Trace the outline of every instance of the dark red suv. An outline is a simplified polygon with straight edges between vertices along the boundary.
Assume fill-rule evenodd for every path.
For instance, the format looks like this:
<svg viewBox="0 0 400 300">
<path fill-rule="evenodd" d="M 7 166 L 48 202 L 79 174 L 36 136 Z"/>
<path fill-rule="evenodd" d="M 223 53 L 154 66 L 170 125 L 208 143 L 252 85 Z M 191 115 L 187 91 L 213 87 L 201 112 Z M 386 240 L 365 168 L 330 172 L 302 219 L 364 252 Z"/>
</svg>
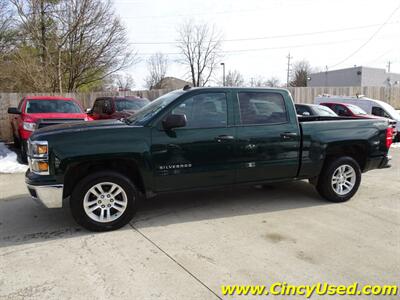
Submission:
<svg viewBox="0 0 400 300">
<path fill-rule="evenodd" d="M 96 120 L 105 119 L 116 119 L 125 118 L 130 116 L 151 102 L 148 99 L 136 97 L 102 97 L 96 99 L 92 109 L 88 111 L 88 113 L 92 119 Z"/>
</svg>

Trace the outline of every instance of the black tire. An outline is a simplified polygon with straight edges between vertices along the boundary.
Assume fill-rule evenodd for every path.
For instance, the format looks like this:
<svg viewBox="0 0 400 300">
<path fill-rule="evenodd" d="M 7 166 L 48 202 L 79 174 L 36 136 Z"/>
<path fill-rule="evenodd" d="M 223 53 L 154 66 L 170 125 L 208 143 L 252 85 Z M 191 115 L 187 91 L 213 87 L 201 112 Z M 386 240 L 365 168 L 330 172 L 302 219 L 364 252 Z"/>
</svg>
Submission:
<svg viewBox="0 0 400 300">
<path fill-rule="evenodd" d="M 134 184 L 125 176 L 119 173 L 111 171 L 100 171 L 83 178 L 75 187 L 72 192 L 70 202 L 70 206 L 72 214 L 77 223 L 89 230 L 94 231 L 108 231 L 115 230 L 124 226 L 133 218 L 136 208 L 136 204 L 139 194 Z M 94 185 L 99 184 L 105 184 L 110 183 L 118 185 L 125 193 L 126 197 L 126 208 L 116 219 L 108 222 L 101 222 L 94 220 L 95 216 L 90 217 L 85 211 L 84 206 L 84 202 L 85 196 Z M 114 215 L 120 214 L 112 206 L 108 211 L 109 216 L 111 216 L 110 210 L 116 211 Z M 97 198 L 93 203 L 98 206 L 97 202 L 101 198 Z M 100 209 L 99 214 L 102 214 L 102 209 L 98 207 Z M 107 193 L 111 193 L 109 189 Z"/>
<path fill-rule="evenodd" d="M 353 158 L 349 157 L 339 157 L 326 162 L 322 170 L 317 183 L 316 188 L 320 195 L 324 198 L 332 202 L 343 202 L 347 201 L 354 196 L 358 189 L 361 181 L 361 170 L 359 165 Z M 351 188 L 347 188 L 347 186 L 350 183 L 346 182 L 346 187 L 347 191 L 342 191 L 343 194 L 338 193 L 333 186 L 333 177 L 335 173 L 339 167 L 343 167 L 351 173 L 351 167 L 354 171 L 355 175 L 353 184 Z M 341 180 L 345 180 L 343 177 L 341 177 Z M 349 168 L 344 166 L 351 166 Z"/>
<path fill-rule="evenodd" d="M 14 147 L 17 148 L 21 147 L 20 146 L 20 141 L 18 137 L 14 134 L 13 135 Z"/>
<path fill-rule="evenodd" d="M 20 158 L 21 156 L 21 161 L 22 163 L 26 163 L 28 162 L 27 157 L 27 145 L 25 141 L 21 141 L 20 144 L 20 149 L 21 153 Z"/>
</svg>

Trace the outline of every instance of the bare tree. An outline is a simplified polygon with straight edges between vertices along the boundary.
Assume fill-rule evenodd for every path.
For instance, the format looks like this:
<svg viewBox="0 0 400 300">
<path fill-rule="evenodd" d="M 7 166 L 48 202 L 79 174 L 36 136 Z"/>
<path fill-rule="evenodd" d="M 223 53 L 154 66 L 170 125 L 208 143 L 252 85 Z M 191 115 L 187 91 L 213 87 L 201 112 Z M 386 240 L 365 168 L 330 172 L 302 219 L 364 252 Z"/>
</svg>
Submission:
<svg viewBox="0 0 400 300">
<path fill-rule="evenodd" d="M 162 53 L 158 52 L 154 54 L 147 60 L 147 63 L 148 75 L 145 79 L 146 87 L 150 89 L 160 82 L 164 79 L 167 72 L 169 60 L 168 61 L 168 56 Z"/>
<path fill-rule="evenodd" d="M 135 85 L 134 79 L 133 78 L 131 74 L 126 74 L 128 73 L 122 74 L 121 73 L 115 75 L 115 81 L 119 91 L 130 91 Z"/>
<path fill-rule="evenodd" d="M 297 87 L 305 87 L 307 86 L 309 74 L 311 73 L 311 68 L 310 63 L 306 60 L 300 60 L 302 61 L 298 61 L 293 64 L 292 74 L 293 74 L 291 79 L 290 86 Z"/>
<path fill-rule="evenodd" d="M 11 75 L 13 69 L 11 65 L 11 54 L 15 46 L 15 37 L 17 36 L 17 32 L 13 20 L 13 13 L 9 4 L 8 0 L 0 0 L 0 71 L 0 90 L 5 91 L 12 91 L 15 84 L 15 79 Z"/>
<path fill-rule="evenodd" d="M 10 0 L 14 5 L 18 13 L 20 25 L 26 36 L 25 48 L 31 52 L 32 60 L 37 61 L 37 49 L 39 49 L 40 59 L 36 66 L 41 68 L 33 70 L 26 70 L 30 64 L 26 64 L 21 55 L 17 55 L 18 68 L 22 70 L 21 74 L 27 71 L 31 73 L 39 72 L 45 74 L 46 80 L 42 84 L 42 91 L 47 90 L 63 92 L 75 91 L 82 88 L 92 86 L 100 82 L 105 78 L 126 68 L 136 61 L 136 54 L 129 49 L 126 31 L 113 9 L 110 0 Z"/>
<path fill-rule="evenodd" d="M 192 21 L 186 21 L 178 30 L 179 37 L 178 42 L 178 47 L 182 55 L 180 62 L 184 64 L 188 67 L 190 76 L 193 86 L 205 86 L 209 81 L 214 71 L 220 62 L 221 56 L 221 35 L 214 26 L 211 27 L 207 24 L 197 24 Z"/>
<path fill-rule="evenodd" d="M 249 84 L 252 87 L 264 87 L 268 86 L 267 82 L 263 76 L 256 76 L 251 78 Z"/>
<path fill-rule="evenodd" d="M 11 46 L 13 43 L 14 39 L 13 37 L 16 33 L 13 27 L 13 23 L 12 12 L 10 8 L 8 0 L 0 0 L 0 58 L 6 54 L 11 50 Z"/>
<path fill-rule="evenodd" d="M 269 87 L 278 87 L 280 84 L 280 80 L 276 77 L 273 76 L 271 77 L 266 81 L 266 85 Z"/>
<path fill-rule="evenodd" d="M 243 76 L 242 75 L 239 71 L 235 70 L 230 70 L 227 74 L 225 80 L 226 87 L 227 86 L 231 86 L 235 87 L 239 86 L 243 86 L 244 82 Z"/>
</svg>

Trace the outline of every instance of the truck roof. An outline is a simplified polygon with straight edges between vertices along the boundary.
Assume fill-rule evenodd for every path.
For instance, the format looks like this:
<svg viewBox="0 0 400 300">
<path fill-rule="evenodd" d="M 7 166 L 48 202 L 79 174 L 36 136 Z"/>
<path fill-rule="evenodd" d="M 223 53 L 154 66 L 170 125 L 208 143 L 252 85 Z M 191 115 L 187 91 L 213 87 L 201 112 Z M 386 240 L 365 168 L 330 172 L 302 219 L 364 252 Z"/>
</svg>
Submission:
<svg viewBox="0 0 400 300">
<path fill-rule="evenodd" d="M 226 86 L 222 87 L 193 87 L 187 88 L 187 90 L 191 90 L 210 89 L 219 89 L 224 90 L 228 89 L 237 90 L 247 89 L 256 90 L 281 90 L 288 91 L 288 90 L 284 88 L 272 87 L 247 87 L 243 86 L 237 87 Z"/>
<path fill-rule="evenodd" d="M 38 96 L 34 95 L 36 96 L 26 96 L 25 99 L 30 100 L 76 100 L 74 99 L 69 97 L 55 96 Z"/>
</svg>

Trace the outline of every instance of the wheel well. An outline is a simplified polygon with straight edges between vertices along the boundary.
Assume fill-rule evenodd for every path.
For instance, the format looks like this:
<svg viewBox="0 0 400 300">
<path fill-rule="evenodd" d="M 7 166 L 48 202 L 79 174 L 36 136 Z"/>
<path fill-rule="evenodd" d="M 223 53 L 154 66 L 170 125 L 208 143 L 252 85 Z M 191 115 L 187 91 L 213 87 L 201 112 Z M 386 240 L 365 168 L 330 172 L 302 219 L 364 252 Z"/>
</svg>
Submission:
<svg viewBox="0 0 400 300">
<path fill-rule="evenodd" d="M 363 171 L 365 167 L 367 159 L 367 149 L 366 145 L 362 144 L 354 144 L 350 145 L 338 145 L 332 146 L 327 148 L 325 161 L 327 162 L 328 161 L 334 158 L 342 157 L 343 156 L 347 156 L 351 157 L 355 160 L 356 160 L 360 167 L 361 171 Z"/>
<path fill-rule="evenodd" d="M 98 171 L 106 171 L 104 170 L 114 171 L 122 174 L 129 178 L 132 181 L 142 194 L 145 194 L 145 188 L 141 174 L 137 165 L 133 160 L 125 159 L 106 159 L 108 160 L 95 161 L 91 161 L 79 163 L 75 164 L 68 168 L 64 176 L 64 188 L 63 197 L 65 198 L 71 195 L 73 189 L 76 184 L 82 179 L 88 175 Z"/>
</svg>

